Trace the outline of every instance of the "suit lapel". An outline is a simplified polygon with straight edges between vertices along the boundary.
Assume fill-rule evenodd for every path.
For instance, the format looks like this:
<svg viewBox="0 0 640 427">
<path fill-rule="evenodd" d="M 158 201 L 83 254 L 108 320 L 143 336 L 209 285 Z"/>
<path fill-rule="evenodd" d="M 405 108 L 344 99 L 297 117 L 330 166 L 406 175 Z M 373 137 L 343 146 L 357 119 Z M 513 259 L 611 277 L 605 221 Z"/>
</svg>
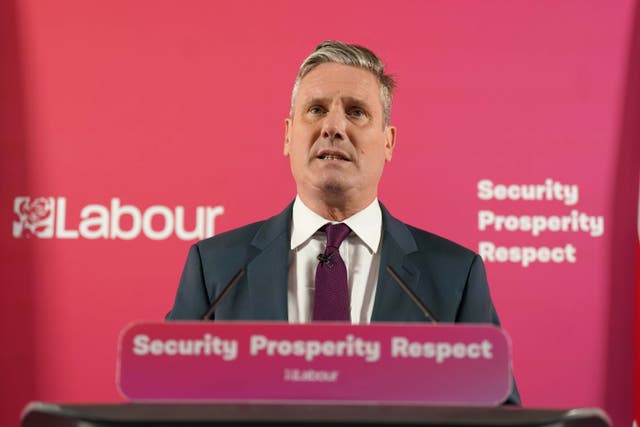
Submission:
<svg viewBox="0 0 640 427">
<path fill-rule="evenodd" d="M 392 217 L 385 208 L 381 205 L 383 216 L 383 236 L 381 257 L 377 288 L 372 316 L 372 321 L 379 322 L 406 322 L 425 321 L 424 316 L 409 297 L 401 288 L 387 270 L 387 266 L 391 266 L 404 281 L 423 301 L 427 301 L 428 293 L 427 281 L 416 264 L 412 263 L 412 254 L 417 254 L 418 249 L 415 240 L 406 225 Z"/>
<path fill-rule="evenodd" d="M 288 316 L 287 294 L 288 286 L 288 264 L 290 240 L 290 229 L 292 205 L 289 205 L 282 213 L 266 221 L 258 231 L 250 244 L 257 249 L 257 255 L 247 264 L 247 279 L 250 295 L 250 312 L 254 320 L 287 320 Z"/>
</svg>

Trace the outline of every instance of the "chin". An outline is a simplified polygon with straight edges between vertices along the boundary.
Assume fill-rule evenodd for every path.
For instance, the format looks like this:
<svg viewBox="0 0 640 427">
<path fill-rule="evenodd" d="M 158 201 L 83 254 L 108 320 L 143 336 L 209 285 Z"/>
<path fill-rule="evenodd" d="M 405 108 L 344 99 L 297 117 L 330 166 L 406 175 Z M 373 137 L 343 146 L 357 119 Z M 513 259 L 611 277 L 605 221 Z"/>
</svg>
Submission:
<svg viewBox="0 0 640 427">
<path fill-rule="evenodd" d="M 327 194 L 336 196 L 340 196 L 344 194 L 347 190 L 346 185 L 340 180 L 327 180 L 321 185 L 321 189 Z"/>
</svg>

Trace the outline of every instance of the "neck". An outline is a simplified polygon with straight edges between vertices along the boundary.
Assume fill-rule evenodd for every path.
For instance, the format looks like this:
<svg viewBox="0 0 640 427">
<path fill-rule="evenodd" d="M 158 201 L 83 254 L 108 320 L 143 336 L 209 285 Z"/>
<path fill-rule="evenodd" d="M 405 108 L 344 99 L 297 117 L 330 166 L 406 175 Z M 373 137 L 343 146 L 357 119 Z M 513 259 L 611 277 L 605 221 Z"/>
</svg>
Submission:
<svg viewBox="0 0 640 427">
<path fill-rule="evenodd" d="M 340 200 L 321 198 L 323 199 L 313 198 L 308 198 L 301 194 L 299 196 L 303 203 L 311 210 L 317 214 L 330 221 L 341 222 L 357 213 L 361 211 L 371 204 L 375 198 L 375 196 L 368 200 L 358 202 L 341 199 Z"/>
</svg>

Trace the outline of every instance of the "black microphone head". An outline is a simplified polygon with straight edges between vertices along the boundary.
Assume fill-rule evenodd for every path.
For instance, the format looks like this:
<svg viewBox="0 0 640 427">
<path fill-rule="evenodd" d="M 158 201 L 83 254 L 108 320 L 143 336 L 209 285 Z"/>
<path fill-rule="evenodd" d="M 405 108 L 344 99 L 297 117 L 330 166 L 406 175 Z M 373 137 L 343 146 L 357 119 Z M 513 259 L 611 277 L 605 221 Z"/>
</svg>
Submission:
<svg viewBox="0 0 640 427">
<path fill-rule="evenodd" d="M 326 254 L 322 253 L 317 256 L 318 261 L 322 264 L 329 263 L 331 260 L 332 254 Z"/>
</svg>

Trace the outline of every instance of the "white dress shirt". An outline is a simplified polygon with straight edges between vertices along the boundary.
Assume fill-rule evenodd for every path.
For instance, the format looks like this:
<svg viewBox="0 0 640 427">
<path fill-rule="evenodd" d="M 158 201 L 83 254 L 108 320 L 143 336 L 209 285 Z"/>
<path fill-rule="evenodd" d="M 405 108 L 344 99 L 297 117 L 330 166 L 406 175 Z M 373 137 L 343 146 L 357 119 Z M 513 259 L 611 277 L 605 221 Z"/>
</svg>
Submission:
<svg viewBox="0 0 640 427">
<path fill-rule="evenodd" d="M 350 298 L 351 323 L 357 324 L 370 322 L 376 290 L 380 261 L 382 222 L 382 215 L 378 200 L 376 198 L 368 207 L 343 221 L 352 231 L 339 248 L 340 254 L 346 265 Z M 312 311 L 316 269 L 318 264 L 317 256 L 324 252 L 326 244 L 326 233 L 317 231 L 326 224 L 336 222 L 325 219 L 309 209 L 297 196 L 293 204 L 288 279 L 288 319 L 290 323 L 306 323 L 312 321 Z"/>
</svg>

